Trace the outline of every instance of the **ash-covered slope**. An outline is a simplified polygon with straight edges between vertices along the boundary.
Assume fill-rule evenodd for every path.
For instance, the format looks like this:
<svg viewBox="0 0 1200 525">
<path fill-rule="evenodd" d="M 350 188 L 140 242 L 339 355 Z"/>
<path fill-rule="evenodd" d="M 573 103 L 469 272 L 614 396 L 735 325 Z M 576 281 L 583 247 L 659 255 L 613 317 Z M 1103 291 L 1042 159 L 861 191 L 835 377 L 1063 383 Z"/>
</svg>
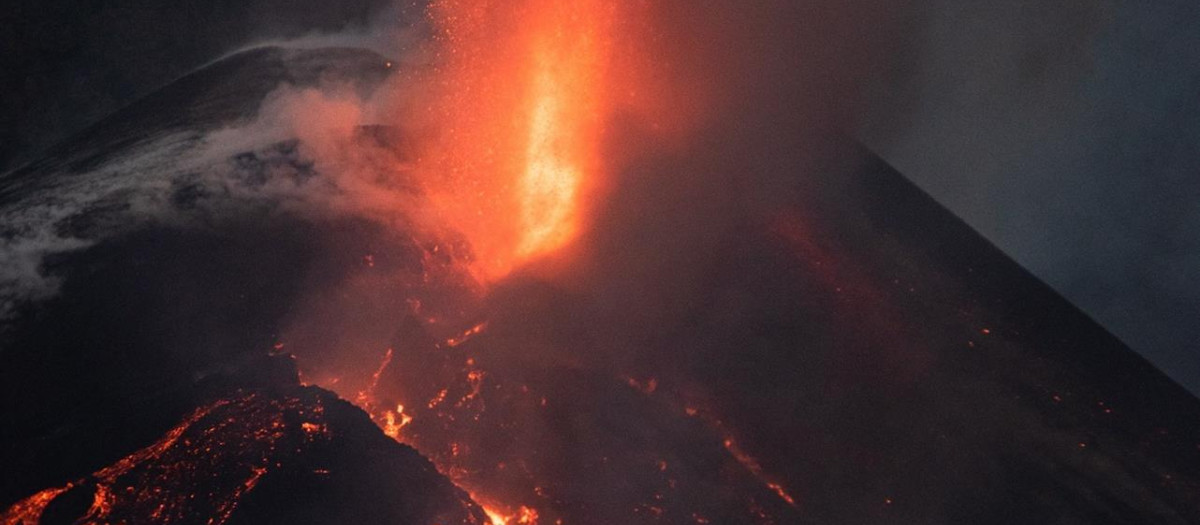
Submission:
<svg viewBox="0 0 1200 525">
<path fill-rule="evenodd" d="M 200 406 L 154 443 L 86 477 L 31 495 L 0 515 L 0 524 L 128 523 L 212 523 L 243 524 L 277 523 L 448 524 L 487 524 L 483 511 L 417 452 L 386 437 L 360 409 L 317 387 L 291 387 L 240 391 Z"/>
</svg>

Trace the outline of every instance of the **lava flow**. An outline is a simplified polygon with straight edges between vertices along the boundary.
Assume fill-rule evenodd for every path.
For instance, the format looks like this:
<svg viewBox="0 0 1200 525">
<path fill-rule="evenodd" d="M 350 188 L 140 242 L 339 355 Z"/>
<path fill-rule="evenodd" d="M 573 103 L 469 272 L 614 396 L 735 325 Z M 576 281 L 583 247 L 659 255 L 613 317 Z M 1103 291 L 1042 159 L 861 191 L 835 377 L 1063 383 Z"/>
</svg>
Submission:
<svg viewBox="0 0 1200 525">
<path fill-rule="evenodd" d="M 502 350 L 484 322 L 439 338 L 431 337 L 432 324 L 407 334 L 403 344 L 382 353 L 381 359 L 354 398 L 385 434 L 418 450 L 433 461 L 439 471 L 467 491 L 495 525 L 583 523 L 784 523 L 797 517 L 798 503 L 739 442 L 712 411 L 685 405 L 677 385 L 651 378 L 609 377 L 584 370 L 513 368 L 495 359 Z"/>
<path fill-rule="evenodd" d="M 430 196 L 440 220 L 467 236 L 476 254 L 475 271 L 487 281 L 501 277 L 520 264 L 562 248 L 580 233 L 591 198 L 595 195 L 602 170 L 597 155 L 603 132 L 607 91 L 606 72 L 612 49 L 612 34 L 620 4 L 593 0 L 565 3 L 546 0 L 495 3 L 466 0 L 441 0 L 430 6 L 441 49 L 432 119 L 439 125 L 441 137 L 422 154 L 421 165 L 431 183 Z"/>
<path fill-rule="evenodd" d="M 212 523 L 357 523 L 367 516 L 379 522 L 481 524 L 488 520 L 483 510 L 432 470 L 427 461 L 412 450 L 381 438 L 358 410 L 324 390 L 312 387 L 288 387 L 259 391 L 242 391 L 199 408 L 154 443 L 88 476 L 33 494 L 0 514 L 0 524 L 15 525 L 42 523 Z M 417 507 L 406 506 L 398 495 L 406 493 L 424 501 Z M 336 489 L 338 483 L 355 484 L 353 495 Z"/>
</svg>

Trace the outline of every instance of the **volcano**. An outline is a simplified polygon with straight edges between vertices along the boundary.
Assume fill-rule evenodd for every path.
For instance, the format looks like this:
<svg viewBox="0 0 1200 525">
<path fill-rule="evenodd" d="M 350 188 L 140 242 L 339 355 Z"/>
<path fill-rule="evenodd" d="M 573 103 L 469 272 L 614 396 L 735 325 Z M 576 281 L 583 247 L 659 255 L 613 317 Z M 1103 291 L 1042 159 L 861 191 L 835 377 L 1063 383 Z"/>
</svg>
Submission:
<svg viewBox="0 0 1200 525">
<path fill-rule="evenodd" d="M 278 112 L 337 121 L 349 100 L 392 88 L 398 66 L 366 49 L 263 47 L 232 54 L 176 81 L 1 178 L 3 327 L 0 374 L 0 522 L 7 523 L 693 523 L 1192 523 L 1200 521 L 1200 402 L 872 154 L 838 133 L 825 133 L 802 167 L 783 168 L 773 205 L 732 219 L 703 235 L 704 253 L 662 251 L 650 258 L 671 268 L 658 273 L 622 255 L 631 248 L 601 234 L 590 239 L 608 258 L 597 287 L 569 287 L 520 271 L 486 287 L 474 280 L 470 239 L 423 221 L 415 204 L 427 193 L 411 166 L 414 139 L 405 127 L 352 121 L 331 149 L 305 118 L 279 123 Z M 674 231 L 666 211 L 640 220 L 638 232 Z M 637 179 L 638 195 L 667 195 L 675 187 Z M 636 211 L 643 201 L 624 200 L 620 190 L 610 210 Z M 670 167 L 696 167 L 686 151 Z"/>
</svg>

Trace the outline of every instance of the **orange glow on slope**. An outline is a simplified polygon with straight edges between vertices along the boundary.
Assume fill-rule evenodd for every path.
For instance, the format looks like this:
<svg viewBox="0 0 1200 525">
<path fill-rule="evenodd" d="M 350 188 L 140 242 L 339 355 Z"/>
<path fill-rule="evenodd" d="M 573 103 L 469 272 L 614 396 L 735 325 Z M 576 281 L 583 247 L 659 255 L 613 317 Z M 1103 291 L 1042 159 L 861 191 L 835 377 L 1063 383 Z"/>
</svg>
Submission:
<svg viewBox="0 0 1200 525">
<path fill-rule="evenodd" d="M 44 490 L 14 504 L 10 508 L 0 515 L 0 525 L 19 525 L 39 523 L 43 512 L 51 501 L 74 486 L 73 482 L 61 487 L 57 487 Z"/>
<path fill-rule="evenodd" d="M 412 416 L 405 414 L 403 405 L 397 405 L 395 412 L 388 410 L 384 412 L 384 423 L 382 429 L 386 435 L 397 441 L 401 440 L 400 436 L 402 429 L 412 421 Z"/>
<path fill-rule="evenodd" d="M 411 405 L 417 410 L 411 411 L 402 403 L 395 404 L 395 409 L 383 408 L 384 403 L 377 397 L 382 376 L 393 362 L 394 350 L 389 348 L 367 381 L 366 387 L 355 395 L 354 404 L 367 413 L 373 422 L 391 439 L 418 449 L 433 461 L 439 472 L 446 476 L 457 485 L 467 490 L 473 500 L 480 505 L 492 525 L 537 525 L 541 517 L 538 509 L 527 505 L 498 503 L 508 498 L 482 495 L 473 478 L 478 472 L 462 468 L 455 459 L 459 454 L 460 446 L 456 441 L 448 443 L 449 456 L 437 454 L 440 448 L 422 440 L 419 432 L 412 436 L 404 436 L 404 429 L 414 422 L 422 405 Z M 486 372 L 478 367 L 474 357 L 465 359 L 465 366 L 456 378 L 460 378 L 461 396 L 449 403 L 455 411 L 448 417 L 453 421 L 454 413 L 465 414 L 476 421 L 484 408 L 481 397 Z M 484 332 L 489 324 L 483 320 L 444 342 L 447 348 L 453 348 Z M 435 409 L 448 400 L 449 388 L 443 388 L 425 405 L 433 412 L 424 414 L 435 419 L 445 417 L 448 413 Z M 309 434 L 325 428 L 301 426 Z"/>
<path fill-rule="evenodd" d="M 486 506 L 483 506 L 485 514 L 487 515 L 493 525 L 537 525 L 539 517 L 537 511 L 529 507 L 521 506 L 515 514 L 507 515 Z"/>
<path fill-rule="evenodd" d="M 474 0 L 438 0 L 430 8 L 441 48 L 431 115 L 439 134 L 421 155 L 420 163 L 437 218 L 465 235 L 475 252 L 474 270 L 487 280 L 502 277 L 517 265 L 563 248 L 581 232 L 588 206 L 603 171 L 598 160 L 607 103 L 606 71 L 612 50 L 612 36 L 619 4 L 600 0 L 481 2 Z"/>
</svg>

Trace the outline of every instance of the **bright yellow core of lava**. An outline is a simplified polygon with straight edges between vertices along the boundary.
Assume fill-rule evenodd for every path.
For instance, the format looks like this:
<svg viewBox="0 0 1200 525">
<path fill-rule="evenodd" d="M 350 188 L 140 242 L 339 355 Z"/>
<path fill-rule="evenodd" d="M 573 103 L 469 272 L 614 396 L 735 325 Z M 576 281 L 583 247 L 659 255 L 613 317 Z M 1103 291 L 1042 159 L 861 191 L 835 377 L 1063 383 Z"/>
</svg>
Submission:
<svg viewBox="0 0 1200 525">
<path fill-rule="evenodd" d="M 568 135 L 564 129 L 563 100 L 547 58 L 541 56 L 538 61 L 540 65 L 533 87 L 535 104 L 530 121 L 525 169 L 521 177 L 518 190 L 523 228 L 523 234 L 517 249 L 517 256 L 530 256 L 558 248 L 575 234 L 574 216 L 576 199 L 582 179 L 581 168 L 573 163 L 564 141 Z"/>
</svg>

